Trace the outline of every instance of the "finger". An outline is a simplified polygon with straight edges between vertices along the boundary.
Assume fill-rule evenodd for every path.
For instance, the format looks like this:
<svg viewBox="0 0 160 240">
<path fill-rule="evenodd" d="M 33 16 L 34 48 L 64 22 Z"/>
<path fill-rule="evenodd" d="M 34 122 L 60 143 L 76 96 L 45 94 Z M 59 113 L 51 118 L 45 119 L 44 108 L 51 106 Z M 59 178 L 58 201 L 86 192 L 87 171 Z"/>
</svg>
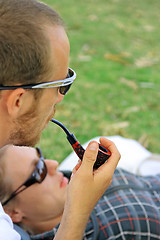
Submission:
<svg viewBox="0 0 160 240">
<path fill-rule="evenodd" d="M 111 155 L 107 161 L 106 164 L 110 165 L 110 167 L 114 170 L 116 167 L 119 161 L 121 156 L 115 144 L 111 141 L 106 138 L 102 137 L 100 139 L 100 143 L 108 149 L 109 149 L 109 150 L 111 153 Z"/>
<path fill-rule="evenodd" d="M 72 172 L 72 176 L 75 174 L 81 165 L 82 162 L 80 161 L 82 160 L 78 160 L 78 162 L 74 168 L 73 168 Z"/>
<path fill-rule="evenodd" d="M 115 161 L 119 160 L 118 157 L 118 155 L 120 159 L 120 154 L 116 146 L 113 141 L 106 139 L 108 138 L 102 137 L 100 139 L 100 143 L 108 149 L 111 153 L 111 155 L 114 155 Z M 117 155 L 117 159 L 116 157 Z"/>
<path fill-rule="evenodd" d="M 95 162 L 97 157 L 98 151 L 99 146 L 97 142 L 93 141 L 91 141 L 87 147 L 84 154 L 82 163 L 81 168 L 83 168 L 84 171 L 92 171 L 93 173 L 93 166 Z"/>
<path fill-rule="evenodd" d="M 79 168 L 80 167 L 82 162 L 80 161 L 82 160 L 78 160 L 78 162 L 74 168 L 73 171 L 76 172 Z"/>
</svg>

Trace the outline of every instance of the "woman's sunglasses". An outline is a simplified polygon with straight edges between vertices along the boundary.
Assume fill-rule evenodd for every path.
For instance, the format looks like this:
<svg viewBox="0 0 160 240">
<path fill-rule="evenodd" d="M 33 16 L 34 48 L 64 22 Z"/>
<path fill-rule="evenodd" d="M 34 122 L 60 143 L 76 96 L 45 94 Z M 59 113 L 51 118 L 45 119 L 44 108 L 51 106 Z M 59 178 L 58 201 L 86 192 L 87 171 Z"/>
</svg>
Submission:
<svg viewBox="0 0 160 240">
<path fill-rule="evenodd" d="M 35 168 L 35 169 L 27 180 L 14 191 L 9 197 L 9 198 L 2 203 L 3 207 L 5 205 L 11 200 L 18 194 L 20 193 L 35 183 L 42 183 L 42 182 L 45 178 L 47 174 L 47 169 L 46 165 L 44 161 L 44 158 L 40 149 L 41 148 L 36 148 L 39 158 L 39 160 Z"/>
<path fill-rule="evenodd" d="M 10 86 L 6 86 L 0 85 L 0 90 L 11 90 L 19 88 L 28 89 L 39 89 L 46 88 L 59 87 L 59 92 L 63 95 L 65 95 L 68 91 L 69 89 L 76 77 L 76 75 L 75 71 L 70 68 L 68 68 L 68 72 L 67 77 L 63 80 L 54 81 L 41 83 L 32 84 L 24 85 Z"/>
</svg>

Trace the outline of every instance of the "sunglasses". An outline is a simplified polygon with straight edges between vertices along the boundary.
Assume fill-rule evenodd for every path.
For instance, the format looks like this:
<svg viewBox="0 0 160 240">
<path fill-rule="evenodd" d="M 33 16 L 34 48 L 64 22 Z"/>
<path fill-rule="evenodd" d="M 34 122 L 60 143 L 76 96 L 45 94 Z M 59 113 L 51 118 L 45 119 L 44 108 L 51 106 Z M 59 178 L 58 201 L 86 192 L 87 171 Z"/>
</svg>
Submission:
<svg viewBox="0 0 160 240">
<path fill-rule="evenodd" d="M 17 195 L 35 183 L 42 183 L 42 182 L 45 178 L 47 174 L 47 169 L 46 165 L 44 161 L 44 157 L 43 156 L 40 148 L 36 148 L 39 158 L 39 160 L 35 168 L 35 169 L 27 180 L 21 185 L 11 194 L 9 198 L 2 203 L 2 207 L 3 206 L 5 205 Z"/>
<path fill-rule="evenodd" d="M 68 68 L 68 72 L 67 77 L 63 80 L 54 81 L 41 83 L 32 84 L 24 85 L 10 86 L 6 86 L 0 85 L 0 90 L 13 90 L 18 88 L 29 89 L 39 89 L 46 88 L 59 87 L 59 92 L 63 95 L 65 95 L 67 93 L 76 77 L 76 75 L 75 71 L 70 68 Z"/>
</svg>

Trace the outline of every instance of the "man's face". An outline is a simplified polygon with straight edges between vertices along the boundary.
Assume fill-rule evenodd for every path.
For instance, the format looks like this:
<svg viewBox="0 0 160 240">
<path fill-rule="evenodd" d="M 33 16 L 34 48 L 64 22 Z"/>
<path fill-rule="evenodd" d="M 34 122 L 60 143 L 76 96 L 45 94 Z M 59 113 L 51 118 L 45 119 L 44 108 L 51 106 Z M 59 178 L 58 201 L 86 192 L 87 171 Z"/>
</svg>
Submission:
<svg viewBox="0 0 160 240">
<path fill-rule="evenodd" d="M 48 173 L 42 183 L 35 183 L 16 196 L 15 199 L 9 202 L 18 210 L 21 217 L 21 221 L 28 226 L 33 226 L 33 230 L 37 226 L 42 222 L 48 223 L 48 226 L 51 225 L 51 228 L 59 223 L 61 216 L 63 212 L 66 196 L 66 192 L 68 181 L 68 179 L 64 177 L 62 173 L 57 171 L 58 163 L 53 160 L 49 160 L 45 159 L 46 164 Z M 30 175 L 31 175 L 35 168 L 39 159 L 36 149 L 32 148 L 9 145 L 6 151 L 5 156 L 5 174 L 7 181 L 11 183 L 12 189 L 13 191 L 26 181 Z"/>
<path fill-rule="evenodd" d="M 59 94 L 58 88 L 53 88 L 43 89 L 41 96 L 38 100 L 35 100 L 32 92 L 31 92 L 33 100 L 32 101 L 32 105 L 30 109 L 27 114 L 18 119 L 14 123 L 14 128 L 10 136 L 10 142 L 11 142 L 17 145 L 22 145 L 33 146 L 39 141 L 42 130 L 46 127 L 49 121 L 53 117 L 55 110 L 55 104 L 63 100 L 63 95 Z M 46 32 L 49 37 L 51 41 L 51 57 L 50 61 L 53 66 L 53 71 L 51 79 L 47 79 L 43 81 L 51 81 L 65 79 L 67 75 L 68 69 L 69 54 L 70 48 L 68 38 L 62 26 L 55 26 L 53 27 L 47 27 Z"/>
</svg>

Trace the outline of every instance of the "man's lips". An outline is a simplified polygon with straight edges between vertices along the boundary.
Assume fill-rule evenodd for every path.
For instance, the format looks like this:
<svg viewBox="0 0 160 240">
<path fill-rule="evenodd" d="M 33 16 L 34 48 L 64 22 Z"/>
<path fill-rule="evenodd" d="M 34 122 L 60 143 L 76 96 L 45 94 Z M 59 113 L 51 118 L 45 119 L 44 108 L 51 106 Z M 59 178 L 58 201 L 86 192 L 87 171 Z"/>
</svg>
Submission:
<svg viewBox="0 0 160 240">
<path fill-rule="evenodd" d="M 50 121 L 54 116 L 55 115 L 56 107 L 54 106 L 53 112 L 48 118 L 44 126 L 43 130 L 47 127 Z"/>
</svg>

